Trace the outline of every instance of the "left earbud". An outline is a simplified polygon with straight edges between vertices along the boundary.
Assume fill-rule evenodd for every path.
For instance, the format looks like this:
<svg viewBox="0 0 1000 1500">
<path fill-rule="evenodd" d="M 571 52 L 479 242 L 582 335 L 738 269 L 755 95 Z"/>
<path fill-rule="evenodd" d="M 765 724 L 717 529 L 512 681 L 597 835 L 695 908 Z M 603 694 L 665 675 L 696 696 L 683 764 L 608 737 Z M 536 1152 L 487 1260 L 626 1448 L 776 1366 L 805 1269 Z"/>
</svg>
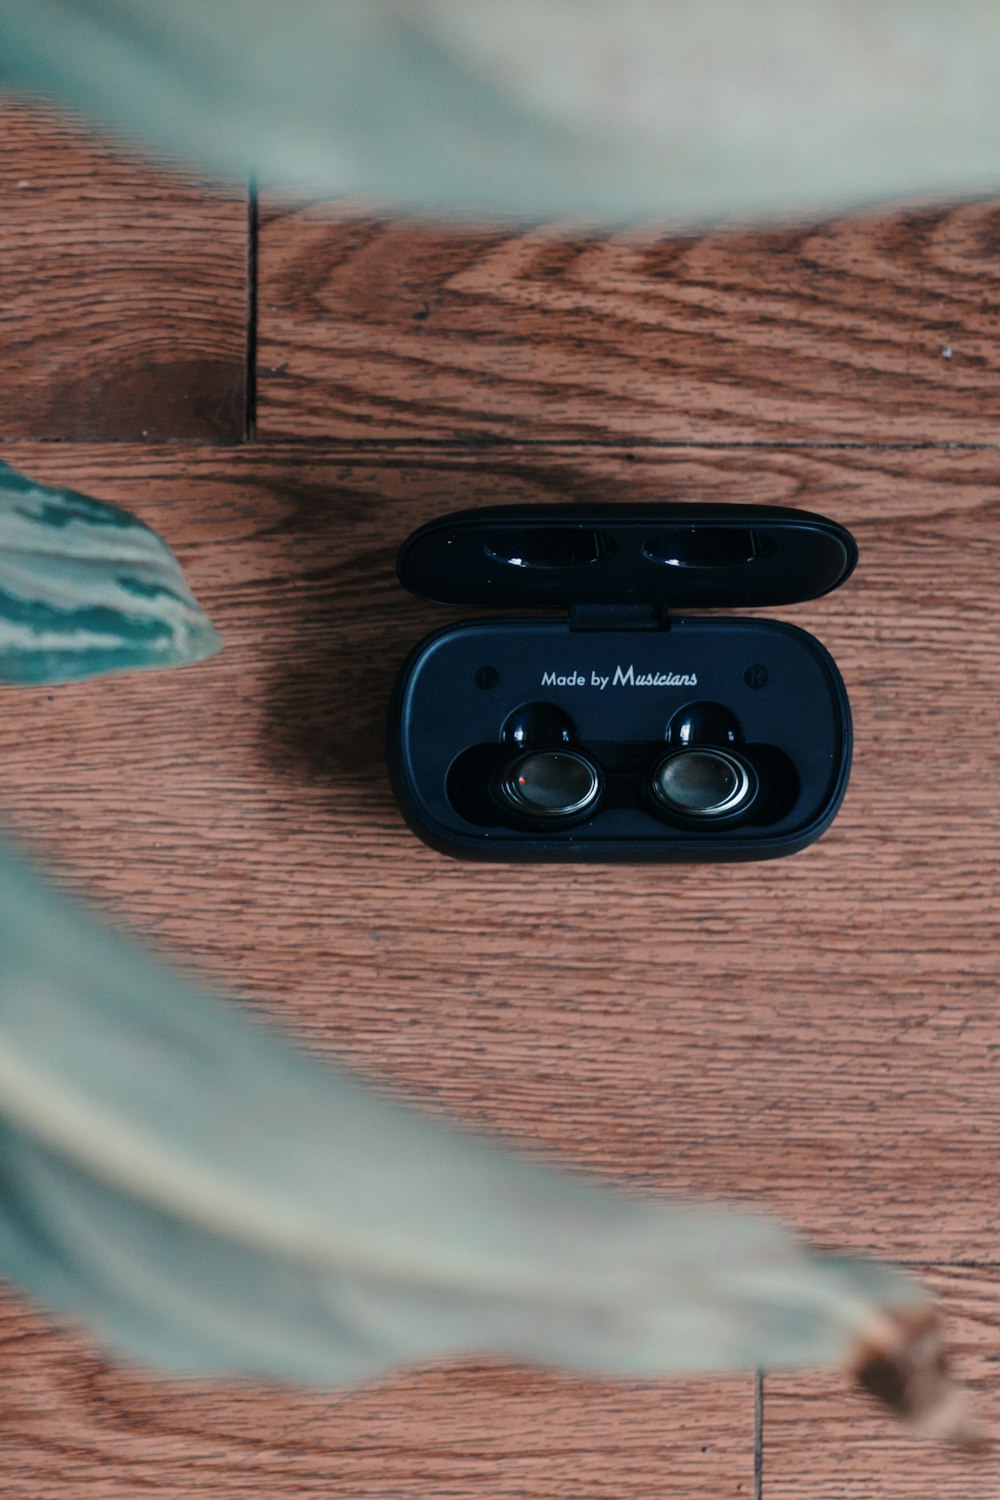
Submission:
<svg viewBox="0 0 1000 1500">
<path fill-rule="evenodd" d="M 556 829 L 586 819 L 597 809 L 604 792 L 604 776 L 598 764 L 577 746 L 578 735 L 570 716 L 554 705 L 542 702 L 527 704 L 511 712 L 501 728 L 500 742 L 515 752 L 500 758 L 489 785 L 492 798 L 505 813 L 527 827 Z"/>
</svg>

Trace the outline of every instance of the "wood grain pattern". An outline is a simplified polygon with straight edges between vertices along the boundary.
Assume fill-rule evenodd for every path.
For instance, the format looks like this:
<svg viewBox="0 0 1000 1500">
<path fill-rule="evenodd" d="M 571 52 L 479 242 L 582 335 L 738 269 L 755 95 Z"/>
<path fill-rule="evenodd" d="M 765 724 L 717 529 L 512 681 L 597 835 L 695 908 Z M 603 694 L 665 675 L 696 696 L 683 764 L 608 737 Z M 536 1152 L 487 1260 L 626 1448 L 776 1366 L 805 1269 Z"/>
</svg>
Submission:
<svg viewBox="0 0 1000 1500">
<path fill-rule="evenodd" d="M 992 1260 L 1000 1227 L 995 1013 L 997 833 L 995 546 L 1000 453 L 959 453 L 672 451 L 638 459 L 610 451 L 359 454 L 294 446 L 237 450 L 12 449 L 19 465 L 54 483 L 74 477 L 103 498 L 131 501 L 172 543 L 228 643 L 222 657 L 185 672 L 5 695 L 5 812 L 71 882 L 221 984 L 230 982 L 307 1042 L 406 1095 L 526 1146 L 649 1190 L 747 1199 L 780 1212 L 820 1242 L 898 1260 Z M 854 705 L 858 748 L 848 800 L 828 836 L 803 855 L 759 865 L 572 869 L 465 866 L 429 852 L 402 825 L 385 782 L 382 723 L 393 675 L 412 643 L 449 616 L 406 597 L 393 578 L 393 549 L 414 525 L 451 506 L 570 494 L 590 499 L 690 495 L 815 503 L 851 526 L 861 542 L 863 565 L 841 594 L 782 613 L 820 635 L 842 667 Z"/>
<path fill-rule="evenodd" d="M 240 441 L 244 430 L 247 221 L 246 195 L 238 192 L 208 192 L 197 183 L 94 140 L 68 118 L 41 107 L 7 101 L 0 106 L 0 286 L 0 438 Z"/>
<path fill-rule="evenodd" d="M 930 442 L 997 445 L 1000 204 L 893 213 L 750 235 L 734 228 L 684 239 L 381 223 L 320 208 L 267 207 L 260 240 L 259 445 L 217 448 L 243 435 L 245 203 L 158 175 L 26 106 L 3 106 L 7 153 L 0 165 L 0 438 L 187 438 L 185 445 L 7 442 L 2 455 L 44 481 L 78 486 L 134 509 L 169 540 L 227 641 L 224 655 L 191 670 L 44 690 L 0 690 L 4 820 L 63 881 L 157 949 L 378 1086 L 538 1155 L 647 1191 L 725 1197 L 778 1211 L 818 1243 L 908 1263 L 939 1290 L 960 1357 L 991 1423 L 1000 1415 L 995 1346 L 1000 1186 L 997 1028 L 997 539 L 1000 451 L 926 448 Z M 567 499 L 766 501 L 826 510 L 859 536 L 863 564 L 840 595 L 773 615 L 813 629 L 840 662 L 854 706 L 857 746 L 848 800 L 826 837 L 803 855 L 762 865 L 573 869 L 460 865 L 429 852 L 405 828 L 388 792 L 382 747 L 385 708 L 395 671 L 417 638 L 456 616 L 412 601 L 393 579 L 394 548 L 413 527 L 451 507 Z M 911 1442 L 830 1376 L 768 1376 L 757 1475 L 752 1381 L 589 1382 L 490 1362 L 437 1365 L 334 1395 L 244 1385 L 192 1386 L 140 1377 L 11 1297 L 0 1301 L 0 1472 L 10 1494 L 65 1500 L 137 1495 L 256 1497 L 588 1497 L 993 1497 L 998 1473 Z"/>
<path fill-rule="evenodd" d="M 519 230 L 509 226 L 437 227 L 367 219 L 325 206 L 272 205 L 262 214 L 260 244 L 259 434 L 273 436 L 485 441 L 799 442 L 997 443 L 1000 394 L 1000 202 L 980 202 L 951 208 L 907 209 L 749 234 L 734 226 L 683 239 L 636 232 L 582 235 L 570 225 Z"/>
<path fill-rule="evenodd" d="M 3 1493 L 41 1500 L 118 1500 L 148 1494 L 159 1500 L 186 1500 L 195 1493 L 216 1500 L 320 1500 L 339 1493 L 361 1500 L 480 1500 L 513 1500 L 521 1495 L 556 1500 L 575 1494 L 601 1500 L 651 1500 L 664 1495 L 750 1500 L 753 1484 L 753 1399 L 750 1379 L 704 1380 L 690 1385 L 588 1381 L 521 1367 L 470 1363 L 402 1372 L 359 1390 L 320 1393 L 242 1383 L 226 1386 L 157 1380 L 107 1363 L 83 1339 L 52 1328 L 33 1311 L 6 1296 L 0 1300 L 0 1459 Z"/>
<path fill-rule="evenodd" d="M 806 1376 L 768 1376 L 764 1386 L 764 1438 L 762 1456 L 762 1493 L 769 1500 L 799 1500 L 805 1496 L 836 1496 L 846 1500 L 994 1500 L 1000 1488 L 1000 1453 L 996 1448 L 979 1457 L 962 1459 L 927 1444 L 915 1444 L 863 1396 L 845 1395 L 835 1379 L 814 1374 Z M 972 1390 L 981 1417 L 995 1436 L 1000 1429 L 1000 1381 L 997 1376 L 997 1301 L 1000 1290 L 1000 1268 L 942 1267 L 925 1267 L 925 1278 L 952 1310 L 957 1369 Z"/>
</svg>

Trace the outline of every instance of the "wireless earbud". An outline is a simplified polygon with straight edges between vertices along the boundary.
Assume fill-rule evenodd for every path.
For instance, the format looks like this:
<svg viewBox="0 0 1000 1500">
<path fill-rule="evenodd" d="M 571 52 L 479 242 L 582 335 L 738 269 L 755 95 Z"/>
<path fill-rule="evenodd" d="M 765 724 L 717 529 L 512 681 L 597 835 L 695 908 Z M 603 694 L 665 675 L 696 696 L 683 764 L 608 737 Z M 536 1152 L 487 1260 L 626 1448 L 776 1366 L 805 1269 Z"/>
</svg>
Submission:
<svg viewBox="0 0 1000 1500">
<path fill-rule="evenodd" d="M 670 718 L 665 735 L 668 752 L 657 759 L 646 777 L 647 792 L 653 808 L 688 826 L 732 819 L 748 811 L 759 791 L 759 778 L 753 763 L 737 748 L 742 742 L 742 732 L 737 718 L 721 704 L 706 701 L 685 705 Z"/>
<path fill-rule="evenodd" d="M 560 827 L 589 816 L 599 804 L 604 788 L 604 776 L 596 761 L 576 747 L 577 733 L 570 716 L 553 704 L 539 702 L 522 706 L 509 715 L 500 730 L 501 744 L 516 747 L 516 755 L 502 757 L 491 778 L 490 793 L 508 819 L 512 814 L 522 825 L 539 828 Z"/>
<path fill-rule="evenodd" d="M 526 749 L 532 746 L 571 746 L 577 742 L 578 736 L 576 728 L 569 714 L 554 704 L 546 702 L 532 702 L 519 707 L 509 714 L 501 726 L 499 737 L 502 744 L 515 746 L 520 749 Z"/>
<path fill-rule="evenodd" d="M 708 744 L 722 747 L 734 747 L 742 743 L 743 735 L 739 722 L 735 715 L 722 704 L 706 700 L 685 704 L 673 714 L 667 724 L 664 735 L 665 742 L 670 746 L 685 747 Z"/>
</svg>

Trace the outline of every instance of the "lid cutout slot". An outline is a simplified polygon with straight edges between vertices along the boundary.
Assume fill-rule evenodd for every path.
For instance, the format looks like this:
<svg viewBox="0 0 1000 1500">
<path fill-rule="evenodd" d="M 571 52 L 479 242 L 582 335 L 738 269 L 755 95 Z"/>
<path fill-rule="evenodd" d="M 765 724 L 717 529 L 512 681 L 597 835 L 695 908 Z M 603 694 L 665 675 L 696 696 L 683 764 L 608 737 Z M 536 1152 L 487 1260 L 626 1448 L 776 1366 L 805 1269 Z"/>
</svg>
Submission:
<svg viewBox="0 0 1000 1500">
<path fill-rule="evenodd" d="M 504 529 L 495 540 L 485 542 L 483 550 L 487 557 L 506 566 L 524 569 L 557 570 L 587 566 L 611 555 L 617 549 L 614 539 L 605 533 L 590 528 L 560 527 L 532 527 Z"/>
<path fill-rule="evenodd" d="M 677 527 L 659 532 L 642 544 L 642 553 L 649 561 L 665 567 L 701 569 L 741 568 L 768 555 L 774 548 L 773 541 L 752 530 L 740 528 L 710 526 L 706 527 Z"/>
</svg>

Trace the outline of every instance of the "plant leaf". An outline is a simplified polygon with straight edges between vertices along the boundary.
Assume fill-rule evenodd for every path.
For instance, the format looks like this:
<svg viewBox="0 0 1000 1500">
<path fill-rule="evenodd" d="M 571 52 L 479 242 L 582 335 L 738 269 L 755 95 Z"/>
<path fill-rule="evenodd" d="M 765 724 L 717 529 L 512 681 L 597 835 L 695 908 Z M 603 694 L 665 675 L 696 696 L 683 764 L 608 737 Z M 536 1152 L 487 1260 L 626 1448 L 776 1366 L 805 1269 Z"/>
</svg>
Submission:
<svg viewBox="0 0 1000 1500">
<path fill-rule="evenodd" d="M 221 640 L 188 589 L 175 558 L 155 533 L 127 512 L 78 493 L 38 484 L 0 461 L 0 681 L 23 683 L 60 682 L 128 669 L 178 665 L 202 659 L 220 649 Z"/>
<path fill-rule="evenodd" d="M 131 1356 L 188 1371 L 247 1373 L 331 1384 L 368 1377 L 399 1362 L 461 1351 L 490 1351 L 593 1371 L 638 1375 L 866 1359 L 926 1333 L 930 1314 L 917 1286 L 878 1264 L 813 1258 L 779 1225 L 755 1214 L 639 1200 L 516 1158 L 390 1103 L 301 1055 L 237 1009 L 202 996 L 89 922 L 2 855 L 0 869 L 0 1271 Z"/>
<path fill-rule="evenodd" d="M 329 196 L 350 193 L 429 210 L 455 209 L 517 214 L 549 220 L 565 214 L 681 219 L 821 210 L 893 196 L 993 191 L 1000 161 L 1000 125 L 991 60 L 1000 48 L 1000 9 L 981 0 L 880 0 L 877 6 L 861 0 L 685 0 L 360 0 L 211 0 L 174 0 L 158 6 L 131 0 L 0 0 L 0 71 L 10 87 L 49 95 L 160 148 L 233 177 L 255 169 L 267 184 Z"/>
</svg>

